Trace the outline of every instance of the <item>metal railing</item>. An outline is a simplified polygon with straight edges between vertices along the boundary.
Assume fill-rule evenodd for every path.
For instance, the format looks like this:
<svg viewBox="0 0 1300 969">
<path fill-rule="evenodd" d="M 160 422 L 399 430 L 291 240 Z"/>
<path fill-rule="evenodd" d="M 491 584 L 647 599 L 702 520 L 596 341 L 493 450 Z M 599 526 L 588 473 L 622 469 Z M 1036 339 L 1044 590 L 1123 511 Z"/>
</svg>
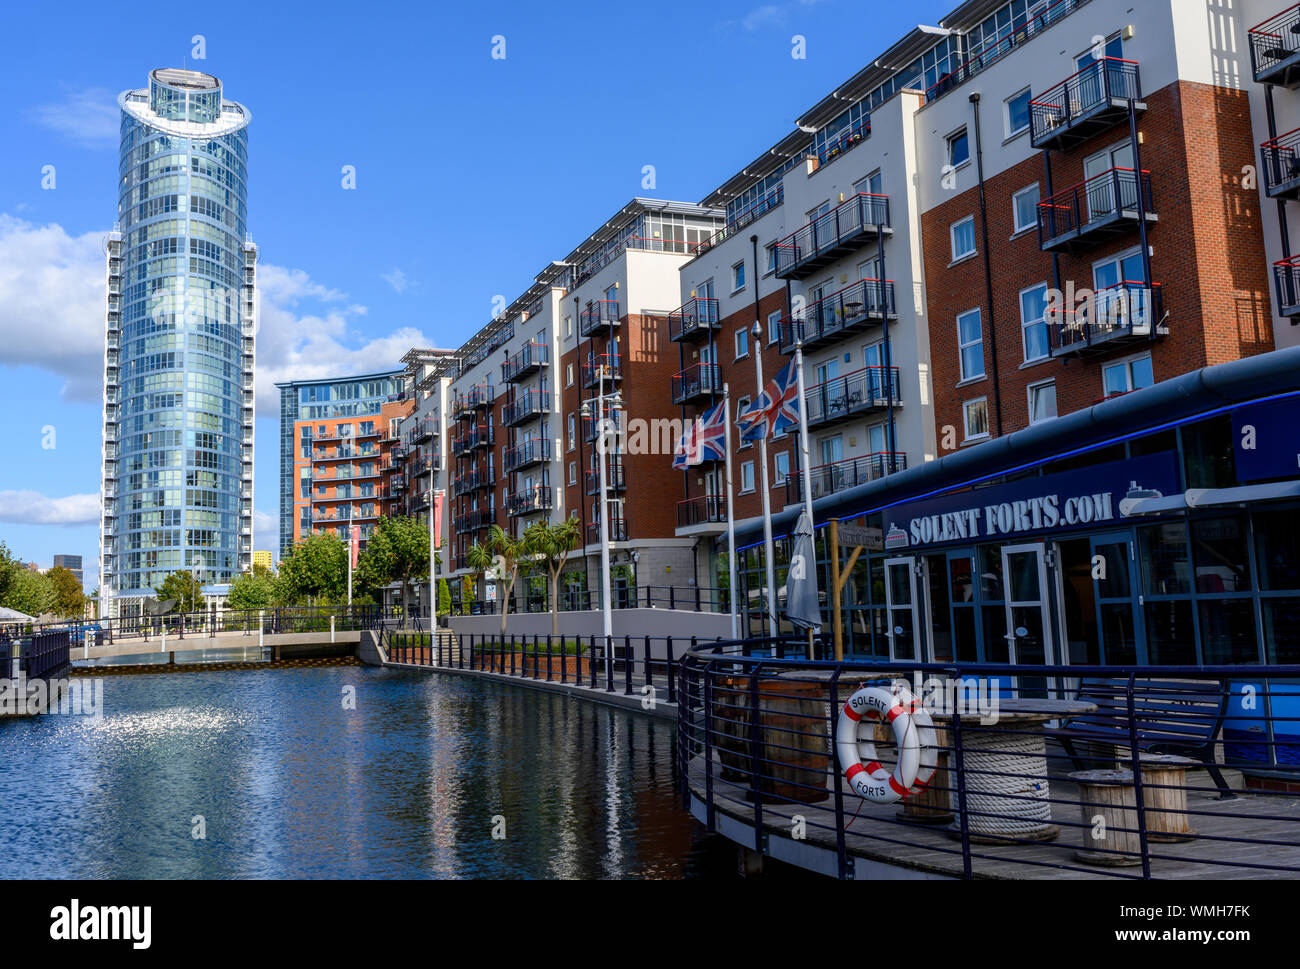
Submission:
<svg viewBox="0 0 1300 969">
<path fill-rule="evenodd" d="M 587 388 L 595 386 L 603 381 L 621 380 L 623 374 L 620 354 L 616 353 L 589 354 L 587 361 L 582 365 L 582 387 Z"/>
<path fill-rule="evenodd" d="M 551 510 L 553 501 L 553 490 L 548 484 L 535 486 L 506 496 L 505 503 L 507 515 L 513 517 Z"/>
<path fill-rule="evenodd" d="M 168 638 L 207 637 L 224 633 L 256 633 L 260 625 L 266 634 L 316 632 L 328 632 L 333 618 L 335 632 L 374 629 L 379 617 L 379 607 L 372 605 L 356 606 L 316 606 L 280 607 L 257 610 L 228 609 L 170 613 L 160 616 L 133 616 L 29 626 L 25 634 L 64 631 L 73 647 L 80 648 L 87 645 L 111 645 L 123 641 L 150 641 L 165 633 Z"/>
<path fill-rule="evenodd" d="M 895 290 L 893 280 L 863 279 L 805 307 L 803 319 L 785 319 L 779 323 L 779 349 L 784 353 L 793 351 L 798 340 L 802 339 L 806 347 L 841 338 L 844 334 L 860 324 L 879 322 L 896 317 Z"/>
<path fill-rule="evenodd" d="M 805 407 L 809 427 L 827 423 L 888 406 L 891 402 L 897 405 L 901 403 L 901 389 L 899 367 L 887 368 L 881 366 L 870 366 L 810 387 L 805 394 Z"/>
<path fill-rule="evenodd" d="M 828 642 L 793 638 L 702 643 L 684 653 L 678 673 L 678 775 L 687 807 L 694 801 L 713 831 L 724 814 L 734 838 L 738 822 L 758 850 L 802 817 L 804 847 L 842 878 L 852 877 L 855 860 L 961 878 L 1060 878 L 1064 874 L 1131 879 L 1246 877 L 1293 878 L 1300 874 L 1300 806 L 1291 787 L 1300 772 L 1300 666 L 1122 667 L 842 661 L 823 659 Z M 937 769 L 929 779 L 890 804 L 864 799 L 847 781 L 835 740 L 847 701 L 862 687 L 880 688 L 887 702 L 898 684 L 906 688 L 936 723 L 925 762 Z M 864 767 L 886 777 L 899 762 L 892 730 L 876 727 L 874 763 Z M 865 725 L 855 729 L 859 741 L 873 739 Z"/>
<path fill-rule="evenodd" d="M 685 302 L 682 306 L 668 314 L 670 340 L 675 341 L 720 327 L 720 317 L 719 302 L 716 298 L 693 297 Z"/>
<path fill-rule="evenodd" d="M 709 396 L 722 393 L 723 385 L 720 367 L 715 364 L 696 364 L 671 377 L 671 399 L 674 404 L 682 404 L 702 396 Z"/>
<path fill-rule="evenodd" d="M 535 463 L 552 461 L 552 447 L 550 439 L 536 438 L 531 438 L 504 452 L 503 458 L 503 468 L 507 473 Z"/>
<path fill-rule="evenodd" d="M 1044 246 L 1064 236 L 1084 235 L 1093 226 L 1110 223 L 1130 212 L 1135 219 L 1139 207 L 1138 174 L 1134 169 L 1116 167 L 1055 194 L 1037 205 L 1039 244 Z M 1150 171 L 1141 172 L 1141 203 L 1146 214 L 1154 211 Z"/>
<path fill-rule="evenodd" d="M 16 675 L 30 679 L 46 679 L 64 671 L 69 664 L 72 633 L 66 628 L 33 626 L 13 636 L 12 626 L 0 631 L 0 680 L 7 680 Z"/>
<path fill-rule="evenodd" d="M 1095 292 L 1085 301 L 1080 309 L 1066 308 L 1063 312 L 1065 319 L 1052 321 L 1048 328 L 1052 354 L 1067 353 L 1109 342 L 1121 337 L 1155 338 L 1161 334 L 1159 326 L 1163 318 L 1163 299 L 1160 285 L 1128 280 Z"/>
<path fill-rule="evenodd" d="M 604 457 L 607 463 L 606 470 L 606 488 L 611 491 L 623 491 L 626 487 L 625 471 L 621 454 L 608 454 Z M 600 473 L 599 469 L 585 471 L 584 480 L 584 493 L 589 496 L 594 496 L 599 493 L 600 481 Z"/>
<path fill-rule="evenodd" d="M 610 542 L 624 542 L 628 540 L 628 524 L 625 518 L 610 518 L 606 533 Z M 601 540 L 602 522 L 592 522 L 587 525 L 587 544 L 598 544 Z"/>
<path fill-rule="evenodd" d="M 739 212 L 722 227 L 701 242 L 689 245 L 689 251 L 692 256 L 697 256 L 709 250 L 749 225 L 767 212 L 781 205 L 784 199 L 784 184 L 779 184 Z"/>
<path fill-rule="evenodd" d="M 618 300 L 598 300 L 592 302 L 587 308 L 580 313 L 580 336 L 588 337 L 605 328 L 619 325 L 621 319 Z"/>
<path fill-rule="evenodd" d="M 1086 66 L 1075 74 L 1030 101 L 1031 143 L 1036 147 L 1080 123 L 1117 100 L 1141 101 L 1142 95 L 1138 62 L 1110 57 L 1103 57 Z"/>
<path fill-rule="evenodd" d="M 1300 5 L 1294 5 L 1250 29 L 1248 33 L 1254 77 L 1257 82 L 1266 83 L 1272 78 L 1273 72 L 1300 54 Z"/>
<path fill-rule="evenodd" d="M 547 413 L 550 407 L 550 395 L 530 390 L 511 401 L 503 408 L 502 423 L 508 426 L 513 426 L 524 421 Z"/>
<path fill-rule="evenodd" d="M 625 582 L 614 582 L 611 588 L 611 608 L 616 611 L 634 609 L 661 609 L 706 613 L 727 613 L 731 607 L 727 589 L 698 586 L 635 586 Z M 516 586 L 509 600 L 509 614 L 536 614 L 550 612 L 550 597 L 543 591 L 529 592 L 521 580 Z M 561 613 L 600 611 L 601 607 L 599 591 L 578 587 L 561 589 L 557 604 Z M 504 601 L 499 597 L 492 601 L 476 600 L 467 604 L 458 600 L 452 615 L 500 615 Z"/>
<path fill-rule="evenodd" d="M 1300 127 L 1261 144 L 1261 159 L 1266 189 L 1269 195 L 1274 196 L 1284 190 L 1294 190 L 1296 181 L 1300 179 L 1300 157 L 1296 152 L 1300 144 Z"/>
<path fill-rule="evenodd" d="M 862 193 L 851 197 L 828 212 L 814 219 L 775 245 L 775 271 L 777 276 L 783 278 L 803 267 L 809 266 L 838 252 L 840 248 L 864 238 L 865 234 L 878 228 L 884 229 L 891 225 L 888 196 Z"/>
<path fill-rule="evenodd" d="M 546 344 L 532 341 L 524 344 L 521 349 L 502 364 L 502 381 L 509 383 L 526 374 L 535 368 L 539 369 L 549 364 L 549 348 Z"/>
<path fill-rule="evenodd" d="M 907 464 L 905 452 L 880 452 L 861 457 L 810 468 L 812 495 L 814 501 L 831 494 L 837 493 L 906 469 Z M 785 482 L 787 505 L 803 502 L 803 473 L 792 469 Z"/>
<path fill-rule="evenodd" d="M 677 503 L 677 527 L 682 528 L 705 524 L 715 524 L 727 522 L 725 495 L 712 495 L 701 495 L 685 499 Z"/>
<path fill-rule="evenodd" d="M 1300 312 L 1300 256 L 1292 256 L 1274 263 L 1273 271 L 1279 304 L 1279 314 L 1286 316 L 1293 316 Z"/>
</svg>

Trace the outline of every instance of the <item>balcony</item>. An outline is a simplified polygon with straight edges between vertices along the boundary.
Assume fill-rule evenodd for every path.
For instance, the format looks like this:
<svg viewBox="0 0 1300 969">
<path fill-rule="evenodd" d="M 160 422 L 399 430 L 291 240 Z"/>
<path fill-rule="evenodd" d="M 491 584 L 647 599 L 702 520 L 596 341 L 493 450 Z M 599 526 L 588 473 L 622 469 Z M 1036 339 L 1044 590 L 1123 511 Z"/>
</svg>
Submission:
<svg viewBox="0 0 1300 969">
<path fill-rule="evenodd" d="M 519 351 L 502 364 L 502 378 L 504 383 L 513 383 L 541 370 L 549 364 L 549 347 L 536 341 L 525 343 Z"/>
<path fill-rule="evenodd" d="M 496 523 L 496 517 L 494 512 L 488 509 L 479 509 L 453 519 L 456 532 L 470 532 L 484 529 Z"/>
<path fill-rule="evenodd" d="M 720 367 L 713 364 L 697 364 L 673 376 L 671 383 L 672 402 L 677 405 L 689 404 L 700 401 L 711 401 L 715 395 L 722 393 L 723 388 Z"/>
<path fill-rule="evenodd" d="M 553 506 L 553 489 L 548 485 L 539 485 L 508 496 L 505 503 L 507 515 L 512 517 L 550 511 Z"/>
<path fill-rule="evenodd" d="M 1040 248 L 1044 251 L 1061 251 L 1076 252 L 1128 232 L 1139 226 L 1143 217 L 1149 224 L 1158 221 L 1153 202 L 1150 172 L 1142 171 L 1140 180 L 1134 169 L 1112 168 L 1053 196 L 1038 204 L 1038 231 Z"/>
<path fill-rule="evenodd" d="M 505 452 L 503 456 L 503 467 L 507 473 L 552 460 L 552 449 L 550 440 L 538 438 L 534 438 L 525 441 Z"/>
<path fill-rule="evenodd" d="M 906 455 L 902 452 L 879 452 L 862 457 L 811 468 L 810 473 L 813 500 L 844 491 L 906 469 Z M 803 502 L 803 473 L 792 470 L 785 483 L 787 493 L 786 504 L 797 504 Z"/>
<path fill-rule="evenodd" d="M 713 525 L 725 526 L 727 522 L 725 495 L 701 495 L 677 502 L 677 528 L 682 529 Z M 702 529 L 700 530 L 721 531 L 719 529 Z"/>
<path fill-rule="evenodd" d="M 582 438 L 584 443 L 594 442 L 598 435 L 598 422 L 595 416 L 581 417 L 582 425 Z M 622 431 L 622 423 L 621 412 L 606 412 L 605 420 L 610 423 L 612 434 L 616 437 L 621 437 Z"/>
<path fill-rule="evenodd" d="M 1300 256 L 1294 256 L 1277 262 L 1274 267 L 1274 273 L 1278 304 L 1277 309 L 1279 315 L 1290 318 L 1300 317 Z"/>
<path fill-rule="evenodd" d="M 613 518 L 609 524 L 609 539 L 611 543 L 628 541 L 628 532 L 627 521 L 622 518 Z M 598 521 L 587 525 L 587 543 L 595 546 L 601 542 L 601 525 Z"/>
<path fill-rule="evenodd" d="M 535 391 L 528 391 L 508 403 L 503 409 L 502 423 L 508 426 L 515 426 L 544 415 L 548 412 L 550 404 L 549 395 L 545 395 Z"/>
<path fill-rule="evenodd" d="M 719 304 L 717 299 L 698 297 L 692 297 L 679 308 L 669 313 L 669 336 L 671 341 L 678 342 L 688 341 L 721 329 Z"/>
<path fill-rule="evenodd" d="M 877 239 L 877 232 L 892 233 L 888 196 L 860 194 L 850 198 L 830 211 L 807 224 L 777 244 L 775 248 L 775 275 L 782 279 L 800 279 Z"/>
<path fill-rule="evenodd" d="M 1300 129 L 1295 129 L 1261 145 L 1261 164 L 1266 192 L 1269 197 L 1280 199 L 1300 200 L 1300 160 L 1297 156 L 1297 148 L 1300 144 Z"/>
<path fill-rule="evenodd" d="M 1072 355 L 1095 356 L 1149 342 L 1169 332 L 1164 325 L 1163 300 L 1160 286 L 1134 281 L 1124 281 L 1116 285 L 1100 290 L 1090 296 L 1079 309 L 1066 309 L 1066 320 L 1049 323 L 1050 352 L 1053 357 Z"/>
<path fill-rule="evenodd" d="M 809 429 L 837 424 L 853 418 L 886 410 L 890 405 L 901 406 L 899 368 L 890 368 L 886 378 L 886 368 L 873 365 L 814 386 L 805 392 L 805 406 Z"/>
<path fill-rule="evenodd" d="M 1030 102 L 1031 144 L 1036 148 L 1046 150 L 1069 150 L 1127 119 L 1131 102 L 1135 111 L 1145 111 L 1146 106 L 1142 101 L 1139 66 L 1136 62 L 1107 57 L 1097 60 Z"/>
<path fill-rule="evenodd" d="M 403 474 L 395 474 L 390 477 L 388 485 L 390 492 L 396 495 L 405 491 L 406 483 L 405 478 Z"/>
<path fill-rule="evenodd" d="M 622 380 L 621 356 L 617 353 L 590 354 L 582 369 L 582 388 L 587 389 L 602 383 L 613 383 Z"/>
<path fill-rule="evenodd" d="M 597 300 L 590 304 L 580 315 L 580 336 L 586 337 L 615 328 L 620 325 L 621 320 L 618 300 Z"/>
<path fill-rule="evenodd" d="M 494 426 L 481 424 L 472 427 L 451 440 L 451 450 L 454 455 L 459 456 L 468 454 L 482 447 L 488 447 L 494 444 Z"/>
<path fill-rule="evenodd" d="M 1256 82 L 1277 85 L 1290 89 L 1300 86 L 1300 5 L 1293 6 L 1248 30 L 1252 67 Z"/>
<path fill-rule="evenodd" d="M 464 394 L 457 394 L 453 401 L 453 412 L 457 418 L 473 418 L 477 410 L 489 407 L 496 395 L 491 384 L 480 384 L 470 387 Z"/>
<path fill-rule="evenodd" d="M 493 479 L 484 468 L 476 467 L 461 474 L 454 476 L 452 480 L 452 494 L 457 497 L 484 488 L 490 488 L 493 483 Z"/>
<path fill-rule="evenodd" d="M 415 427 L 410 430 L 406 436 L 406 444 L 414 446 L 438 436 L 440 430 L 439 423 L 436 418 L 429 417 L 417 420 Z"/>
<path fill-rule="evenodd" d="M 621 455 L 606 455 L 606 481 L 607 491 L 612 492 L 626 491 L 626 481 L 623 462 Z M 596 496 L 599 492 L 599 470 L 590 470 L 585 473 L 584 492 L 586 496 Z"/>
<path fill-rule="evenodd" d="M 892 281 L 868 279 L 860 281 L 812 304 L 805 311 L 805 318 L 801 320 L 785 320 L 780 323 L 779 347 L 782 353 L 793 353 L 797 341 L 802 339 L 804 351 L 841 340 L 868 327 L 897 319 L 894 285 Z"/>
</svg>

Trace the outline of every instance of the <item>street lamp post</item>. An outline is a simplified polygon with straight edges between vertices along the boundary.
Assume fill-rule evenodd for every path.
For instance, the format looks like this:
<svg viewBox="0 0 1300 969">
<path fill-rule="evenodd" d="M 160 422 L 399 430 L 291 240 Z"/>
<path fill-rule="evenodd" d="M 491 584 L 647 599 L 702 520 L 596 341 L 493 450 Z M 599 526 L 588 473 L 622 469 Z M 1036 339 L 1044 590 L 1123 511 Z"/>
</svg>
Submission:
<svg viewBox="0 0 1300 969">
<path fill-rule="evenodd" d="M 596 452 L 598 467 L 598 526 L 600 538 L 601 590 L 603 629 L 605 640 L 605 666 L 607 684 L 611 674 L 610 646 L 612 642 L 612 601 L 610 570 L 610 551 L 607 468 L 606 463 L 608 452 L 605 407 L 607 400 L 614 409 L 621 405 L 621 397 L 617 392 L 604 394 L 604 379 L 602 374 L 601 381 L 601 392 L 595 396 L 597 425 Z M 588 419 L 591 415 L 589 402 L 583 402 L 582 416 Z"/>
</svg>

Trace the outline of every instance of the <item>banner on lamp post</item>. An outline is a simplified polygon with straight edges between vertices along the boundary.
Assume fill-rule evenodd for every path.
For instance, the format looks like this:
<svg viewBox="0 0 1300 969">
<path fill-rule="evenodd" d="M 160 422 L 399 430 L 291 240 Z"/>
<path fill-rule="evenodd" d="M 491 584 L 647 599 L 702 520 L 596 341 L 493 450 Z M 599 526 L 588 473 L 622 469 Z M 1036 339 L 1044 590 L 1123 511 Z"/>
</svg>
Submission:
<svg viewBox="0 0 1300 969">
<path fill-rule="evenodd" d="M 434 544 L 435 548 L 441 548 L 441 539 L 442 523 L 444 507 L 444 493 L 440 490 L 434 492 L 433 497 Z"/>
<path fill-rule="evenodd" d="M 357 524 L 350 526 L 350 565 L 354 570 L 358 564 L 360 527 Z"/>
</svg>

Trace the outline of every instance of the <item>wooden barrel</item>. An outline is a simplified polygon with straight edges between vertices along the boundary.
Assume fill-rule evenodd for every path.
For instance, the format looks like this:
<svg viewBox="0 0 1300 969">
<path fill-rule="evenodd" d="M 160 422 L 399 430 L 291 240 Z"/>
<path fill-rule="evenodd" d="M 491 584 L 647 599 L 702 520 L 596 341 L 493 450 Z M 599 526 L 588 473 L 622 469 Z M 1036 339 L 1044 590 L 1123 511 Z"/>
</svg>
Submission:
<svg viewBox="0 0 1300 969">
<path fill-rule="evenodd" d="M 1075 857 L 1090 864 L 1115 867 L 1141 864 L 1135 792 L 1132 770 L 1121 769 L 1080 771 L 1067 775 L 1078 784 L 1084 847 L 1075 852 Z"/>
<path fill-rule="evenodd" d="M 1143 788 L 1144 812 L 1148 841 L 1166 843 L 1181 842 L 1194 839 L 1197 834 L 1189 822 L 1186 783 L 1186 770 L 1197 761 L 1177 755 L 1144 753 L 1140 755 Z"/>
<path fill-rule="evenodd" d="M 716 678 L 712 690 L 712 740 L 722 765 L 719 777 L 748 787 L 751 795 L 760 790 L 768 803 L 819 803 L 831 795 L 826 783 L 831 757 L 830 735 L 825 712 L 824 689 L 820 683 L 804 683 L 784 678 L 761 678 L 758 683 L 759 737 L 758 762 L 753 757 L 751 676 L 738 676 Z"/>
</svg>

